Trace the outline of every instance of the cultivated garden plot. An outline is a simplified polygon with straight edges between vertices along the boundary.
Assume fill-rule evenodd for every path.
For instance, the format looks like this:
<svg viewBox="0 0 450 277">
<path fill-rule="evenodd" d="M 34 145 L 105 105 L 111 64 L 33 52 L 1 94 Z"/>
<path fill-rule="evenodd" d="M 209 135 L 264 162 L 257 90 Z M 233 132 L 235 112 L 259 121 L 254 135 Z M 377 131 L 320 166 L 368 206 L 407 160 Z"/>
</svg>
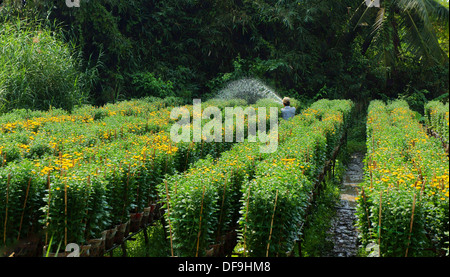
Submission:
<svg viewBox="0 0 450 277">
<path fill-rule="evenodd" d="M 367 152 L 365 164 L 365 178 L 358 203 L 358 224 L 363 245 L 370 244 L 372 251 L 381 256 L 421 256 L 448 255 L 449 225 L 449 159 L 438 139 L 428 135 L 426 130 L 418 121 L 406 102 L 399 100 L 386 104 L 379 100 L 370 103 L 367 121 Z M 447 122 L 433 123 L 434 127 L 444 131 L 448 124 L 448 111 Z M 438 128 L 441 124 L 445 128 Z M 431 112 L 432 116 L 437 113 Z"/>
<path fill-rule="evenodd" d="M 143 212 L 155 209 L 167 195 L 162 191 L 158 194 L 155 186 L 170 183 L 170 187 L 177 187 L 177 182 L 163 180 L 164 175 L 169 176 L 187 169 L 193 162 L 213 164 L 222 152 L 230 148 L 235 143 L 221 142 L 209 142 L 173 143 L 168 134 L 169 127 L 175 122 L 169 117 L 172 109 L 167 101 L 151 101 L 147 100 L 129 101 L 114 105 L 108 105 L 102 108 L 82 107 L 70 114 L 60 110 L 45 112 L 34 112 L 19 110 L 2 117 L 1 177 L 2 193 L 2 240 L 4 245 L 9 245 L 20 239 L 36 235 L 41 236 L 45 244 L 52 243 L 55 247 L 72 243 L 81 245 L 98 244 L 101 238 L 106 241 L 106 235 L 112 239 L 116 233 L 123 238 L 125 232 L 138 230 Z M 251 143 L 247 142 L 239 143 L 223 156 L 216 166 L 221 174 L 205 183 L 216 193 L 224 191 L 222 207 L 231 202 L 230 212 L 216 213 L 218 222 L 216 236 L 229 231 L 233 223 L 237 223 L 237 217 L 240 207 L 239 202 L 242 195 L 241 186 L 256 169 L 256 162 L 268 158 L 266 154 L 258 153 L 258 143 Z M 322 100 L 303 114 L 292 121 L 281 124 L 280 142 L 298 134 L 307 132 L 306 128 L 324 117 L 323 123 L 339 115 L 324 111 L 334 105 Z M 247 170 L 228 162 L 238 152 L 247 164 Z M 243 105 L 242 101 L 221 101 L 204 102 L 202 110 L 211 105 L 221 102 L 223 106 Z M 314 146 L 307 150 L 312 159 L 319 159 Z M 238 183 L 227 187 L 227 181 L 220 183 L 225 177 Z M 283 164 L 288 160 L 290 165 L 296 158 L 284 156 Z M 192 106 L 185 106 L 191 117 L 194 117 Z M 300 170 L 311 165 L 296 163 Z M 248 126 L 248 116 L 243 126 Z M 312 128 L 328 128 L 320 125 Z M 212 239 L 208 238 L 204 241 L 209 243 Z M 233 190 L 227 195 L 227 190 Z M 111 246 L 111 241 L 105 246 Z"/>
<path fill-rule="evenodd" d="M 88 257 L 77 261 L 111 260 L 115 271 L 117 259 L 94 259 L 90 257 L 149 257 L 142 259 L 144 269 L 153 263 L 168 274 L 173 273 L 264 272 L 304 268 L 337 270 L 325 259 L 323 268 L 305 257 L 365 257 L 362 262 L 371 262 L 371 257 L 417 257 L 438 257 L 431 262 L 441 262 L 449 253 L 449 0 L 285 0 L 281 1 L 181 0 L 0 0 L 0 255 L 14 269 L 22 269 L 22 257 Z M 73 259 L 42 259 L 29 269 L 37 271 L 37 266 L 54 261 L 64 263 Z M 348 261 L 353 268 L 352 259 L 337 259 L 337 266 Z"/>
<path fill-rule="evenodd" d="M 223 255 L 232 250 L 237 241 L 238 232 L 245 249 L 243 255 L 254 256 L 283 255 L 292 250 L 293 243 L 298 239 L 300 226 L 304 219 L 308 203 L 311 199 L 315 182 L 334 148 L 339 142 L 345 130 L 344 126 L 352 107 L 352 102 L 347 100 L 320 100 L 289 121 L 280 123 L 278 149 L 275 153 L 265 154 L 260 153 L 258 144 L 246 141 L 236 145 L 217 160 L 203 160 L 198 162 L 188 172 L 171 177 L 159 186 L 160 195 L 166 195 L 166 216 L 170 231 L 172 255 L 183 256 Z"/>
<path fill-rule="evenodd" d="M 103 107 L 82 106 L 70 113 L 56 109 L 45 112 L 17 110 L 0 117 L 0 200 L 0 236 L 2 245 L 11 250 L 18 242 L 31 241 L 18 255 L 31 256 L 54 255 L 66 256 L 65 245 L 75 244 L 84 256 L 101 256 L 124 242 L 128 235 L 141 231 L 159 221 L 164 229 L 166 240 L 164 252 L 170 256 L 189 257 L 238 255 L 245 257 L 284 257 L 292 255 L 303 234 L 303 230 L 325 173 L 329 169 L 345 139 L 354 105 L 350 100 L 318 100 L 291 119 L 278 122 L 275 129 L 269 121 L 271 108 L 276 107 L 278 116 L 280 104 L 267 99 L 250 106 L 243 100 L 212 100 L 196 105 L 179 106 L 187 113 L 187 119 L 172 113 L 179 104 L 173 99 L 147 98 L 110 104 Z M 448 253 L 448 158 L 440 139 L 430 136 L 404 101 L 395 101 L 388 104 L 374 100 L 369 107 L 367 121 L 367 152 L 365 160 L 365 178 L 359 189 L 356 225 L 360 234 L 360 242 L 372 255 L 389 256 L 442 256 Z M 226 107 L 247 112 L 240 122 L 236 116 L 231 129 L 232 138 L 244 133 L 243 141 L 226 141 L 228 125 L 220 129 L 219 141 L 210 140 L 218 129 L 210 128 L 211 118 L 203 114 L 211 108 L 217 108 L 220 114 L 213 117 L 221 123 L 226 123 Z M 448 112 L 439 112 L 440 102 L 425 107 L 429 127 L 445 139 L 448 128 Z M 269 145 L 271 140 L 255 141 L 251 126 L 260 134 L 276 136 L 277 150 L 272 152 L 262 152 L 260 147 Z M 189 131 L 189 140 L 174 142 L 171 136 L 173 126 L 178 132 L 185 126 Z M 204 130 L 199 141 L 194 140 L 196 119 Z M 260 112 L 261 116 L 249 116 Z"/>
<path fill-rule="evenodd" d="M 1 216 L 1 235 L 2 245 L 8 246 L 21 239 L 33 236 L 43 237 L 44 244 L 52 243 L 55 247 L 72 243 L 82 245 L 102 243 L 108 235 L 112 241 L 115 233 L 123 238 L 124 234 L 138 230 L 143 216 L 158 208 L 157 184 L 161 183 L 164 175 L 186 170 L 191 163 L 207 156 L 218 157 L 220 153 L 230 148 L 233 142 L 207 142 L 204 137 L 198 142 L 173 142 L 170 137 L 170 128 L 176 120 L 170 117 L 175 102 L 169 98 L 164 100 L 150 99 L 127 101 L 98 108 L 83 106 L 70 113 L 60 110 L 52 110 L 48 112 L 37 112 L 18 110 L 1 116 L 0 151 L 1 157 L 0 178 L 2 211 Z M 201 110 L 219 103 L 228 107 L 247 105 L 245 101 L 222 101 L 203 102 Z M 189 113 L 189 117 L 194 117 L 192 106 L 183 106 Z M 30 249 L 35 254 L 38 249 Z M 205 124 L 205 120 L 200 120 L 201 124 Z"/>
</svg>

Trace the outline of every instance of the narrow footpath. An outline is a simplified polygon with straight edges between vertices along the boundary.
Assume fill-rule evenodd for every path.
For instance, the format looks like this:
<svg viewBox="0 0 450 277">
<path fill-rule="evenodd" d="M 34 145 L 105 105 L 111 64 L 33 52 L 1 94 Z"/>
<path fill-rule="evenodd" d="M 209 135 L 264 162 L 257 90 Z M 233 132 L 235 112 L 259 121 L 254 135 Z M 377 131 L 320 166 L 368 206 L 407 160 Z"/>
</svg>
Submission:
<svg viewBox="0 0 450 277">
<path fill-rule="evenodd" d="M 332 226 L 329 232 L 334 246 L 330 253 L 326 256 L 333 257 L 356 257 L 358 250 L 358 234 L 354 224 L 356 220 L 355 214 L 356 204 L 355 197 L 358 197 L 358 186 L 363 180 L 363 165 L 364 153 L 353 153 L 343 179 L 340 196 L 340 205 L 336 207 L 336 215 L 332 222 Z"/>
</svg>

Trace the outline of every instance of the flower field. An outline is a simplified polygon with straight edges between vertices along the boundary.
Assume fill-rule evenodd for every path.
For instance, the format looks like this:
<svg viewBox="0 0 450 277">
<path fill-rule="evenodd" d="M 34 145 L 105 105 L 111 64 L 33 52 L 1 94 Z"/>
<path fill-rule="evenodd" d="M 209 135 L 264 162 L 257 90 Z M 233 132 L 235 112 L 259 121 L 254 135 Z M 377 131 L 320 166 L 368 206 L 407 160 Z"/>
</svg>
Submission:
<svg viewBox="0 0 450 277">
<path fill-rule="evenodd" d="M 114 234 L 134 232 L 148 226 L 150 210 L 164 226 L 171 256 L 190 257 L 231 255 L 238 245 L 240 255 L 248 257 L 281 257 L 290 255 L 301 237 L 312 204 L 322 185 L 322 178 L 345 139 L 354 105 L 350 100 L 320 100 L 300 111 L 292 120 L 278 122 L 278 133 L 266 126 L 268 136 L 277 135 L 278 149 L 273 153 L 260 152 L 261 146 L 269 142 L 251 142 L 248 128 L 249 116 L 245 117 L 245 138 L 243 142 L 213 142 L 204 137 L 196 142 L 177 142 L 171 140 L 171 128 L 177 120 L 171 117 L 172 108 L 181 105 L 173 99 L 146 98 L 98 107 L 86 106 L 78 107 L 70 113 L 57 109 L 46 112 L 19 110 L 0 116 L 0 245 L 7 246 L 38 235 L 43 245 L 50 244 L 52 250 L 66 244 L 93 245 L 102 240 L 101 252 L 91 251 L 91 255 L 99 255 L 121 241 Z M 367 149 L 364 178 L 357 201 L 357 224 L 362 245 L 376 244 L 381 256 L 428 256 L 445 255 L 448 248 L 449 163 L 440 139 L 429 135 L 405 102 L 398 100 L 388 104 L 375 100 L 369 106 L 367 120 Z M 448 138 L 448 113 L 442 104 L 430 102 L 425 108 L 426 126 L 444 138 Z M 223 114 L 226 107 L 251 107 L 240 100 L 212 100 L 202 103 L 201 112 L 209 107 L 218 107 Z M 198 111 L 191 105 L 184 105 L 190 116 L 189 128 L 193 131 L 193 119 Z M 271 102 L 261 101 L 252 107 L 280 107 Z M 233 135 L 237 134 L 239 126 L 233 125 Z M 203 116 L 201 126 L 208 123 Z M 112 235 L 113 242 L 107 242 Z"/>
<path fill-rule="evenodd" d="M 372 101 L 369 107 L 367 122 L 367 152 L 365 164 L 365 178 L 358 201 L 358 224 L 363 244 L 374 243 L 379 246 L 379 252 L 381 256 L 429 256 L 445 254 L 445 247 L 448 252 L 449 207 L 449 161 L 438 139 L 428 136 L 426 130 L 415 118 L 414 114 L 409 108 L 406 102 L 398 100 L 387 105 L 380 101 Z M 436 126 L 448 126 L 448 111 L 447 113 L 447 123 L 440 121 Z M 431 115 L 436 114 L 433 109 Z"/>
<path fill-rule="evenodd" d="M 53 236 L 53 242 L 74 243 L 83 244 L 90 240 L 101 236 L 102 231 L 128 221 L 131 212 L 139 212 L 157 202 L 156 185 L 162 181 L 164 175 L 184 170 L 193 162 L 209 155 L 215 157 L 230 147 L 232 143 L 201 142 L 195 143 L 172 143 L 169 130 L 174 121 L 169 117 L 173 103 L 167 100 L 147 100 L 143 99 L 107 105 L 101 108 L 86 106 L 76 109 L 70 114 L 61 110 L 54 110 L 47 112 L 35 112 L 20 110 L 0 116 L 0 230 L 1 245 L 6 245 L 32 234 L 44 232 L 46 244 Z M 241 104 L 228 102 L 229 105 Z"/>
<path fill-rule="evenodd" d="M 345 100 L 320 100 L 289 121 L 280 122 L 278 151 L 271 154 L 261 154 L 257 143 L 244 142 L 234 145 L 231 150 L 223 153 L 219 159 L 210 159 L 198 161 L 187 172 L 172 176 L 159 186 L 159 194 L 166 197 L 166 221 L 169 225 L 172 247 L 172 255 L 181 256 L 199 256 L 216 254 L 228 247 L 226 238 L 230 231 L 236 231 L 241 234 L 241 240 L 245 247 L 247 256 L 267 256 L 284 255 L 287 251 L 292 250 L 292 245 L 299 234 L 300 224 L 304 219 L 307 205 L 311 199 L 315 182 L 326 161 L 344 133 L 344 126 L 352 107 L 352 102 Z"/>
</svg>

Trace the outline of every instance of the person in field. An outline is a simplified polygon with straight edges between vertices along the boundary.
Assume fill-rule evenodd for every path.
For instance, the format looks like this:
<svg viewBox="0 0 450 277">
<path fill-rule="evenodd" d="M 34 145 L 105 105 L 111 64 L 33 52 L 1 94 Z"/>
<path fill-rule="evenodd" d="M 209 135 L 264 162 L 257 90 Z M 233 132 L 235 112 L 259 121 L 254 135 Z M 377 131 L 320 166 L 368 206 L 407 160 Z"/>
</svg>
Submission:
<svg viewBox="0 0 450 277">
<path fill-rule="evenodd" d="M 289 120 L 291 118 L 295 116 L 296 108 L 290 106 L 290 98 L 286 97 L 282 100 L 284 106 L 285 107 L 281 109 L 282 114 L 282 118 L 285 120 Z"/>
</svg>

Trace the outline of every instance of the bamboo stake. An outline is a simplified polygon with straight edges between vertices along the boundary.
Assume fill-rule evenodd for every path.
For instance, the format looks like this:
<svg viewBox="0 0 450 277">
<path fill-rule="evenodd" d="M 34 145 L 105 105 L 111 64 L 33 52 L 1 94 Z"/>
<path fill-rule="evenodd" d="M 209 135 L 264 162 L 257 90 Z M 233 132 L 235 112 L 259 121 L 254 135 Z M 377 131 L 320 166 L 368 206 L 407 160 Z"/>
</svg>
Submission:
<svg viewBox="0 0 450 277">
<path fill-rule="evenodd" d="M 125 211 L 128 194 L 129 181 L 130 177 L 130 166 L 127 174 L 126 189 L 125 187 L 124 202 L 123 209 L 121 218 L 123 218 L 125 214 Z"/>
<path fill-rule="evenodd" d="M 28 183 L 28 184 L 26 193 L 24 202 L 23 209 L 20 222 L 19 230 L 17 240 L 21 239 L 20 238 L 20 236 L 23 220 L 24 215 L 27 201 L 28 196 L 31 182 L 32 178 L 31 176 Z"/>
<path fill-rule="evenodd" d="M 407 247 L 405 255 L 405 257 L 407 257 L 410 243 L 412 231 L 413 225 L 414 215 L 416 200 L 416 194 L 414 193 L 413 203 L 411 219 L 410 226 L 410 230 L 409 234 Z"/>
<path fill-rule="evenodd" d="M 47 180 L 48 194 L 48 206 L 46 222 L 46 231 L 45 240 L 45 244 L 47 244 L 48 240 L 48 228 L 49 222 L 50 206 L 51 196 L 50 179 L 50 171 L 47 176 Z M 50 245 L 49 247 L 51 247 Z"/>
<path fill-rule="evenodd" d="M 60 168 L 59 172 L 60 170 L 60 176 L 62 175 L 63 167 L 62 157 L 62 153 L 63 152 L 59 151 L 59 156 Z"/>
<path fill-rule="evenodd" d="M 6 246 L 6 234 L 7 226 L 8 210 L 9 194 L 9 190 L 11 175 L 9 172 L 7 180 L 6 197 L 6 210 L 5 214 L 4 231 L 4 236 L 3 234 L 4 239 L 4 243 Z"/>
<path fill-rule="evenodd" d="M 364 191 L 364 187 L 362 187 L 362 195 L 364 203 L 364 205 L 366 213 L 368 223 L 368 227 L 369 233 L 371 233 L 370 229 L 371 223 L 370 225 L 370 220 L 369 213 L 367 207 L 366 196 Z M 371 235 L 372 237 L 372 234 Z"/>
<path fill-rule="evenodd" d="M 419 197 L 419 201 L 420 201 L 422 196 L 424 193 L 425 183 L 426 185 L 427 179 L 425 179 L 422 184 L 422 185 Z M 415 197 L 415 194 L 414 195 Z"/>
<path fill-rule="evenodd" d="M 65 245 L 67 245 L 67 223 L 68 225 L 67 220 L 67 181 L 66 179 L 64 187 L 65 186 L 64 190 L 65 190 L 64 194 L 65 194 L 64 198 L 65 208 L 65 238 L 64 242 L 65 240 Z"/>
<path fill-rule="evenodd" d="M 152 159 L 152 172 L 154 170 L 154 166 L 156 154 L 156 148 L 153 148 Z"/>
<path fill-rule="evenodd" d="M 169 157 L 167 154 L 165 161 L 165 167 L 164 174 L 168 173 L 167 172 L 168 162 Z"/>
<path fill-rule="evenodd" d="M 248 189 L 248 193 L 246 207 L 246 215 L 245 219 L 244 236 L 244 256 L 246 252 L 246 242 L 247 226 L 248 218 L 249 202 L 250 194 L 251 184 Z"/>
<path fill-rule="evenodd" d="M 278 190 L 276 190 L 276 195 L 275 200 L 273 213 L 271 223 L 269 238 L 267 246 L 266 257 L 268 257 L 270 244 L 272 233 L 274 219 L 277 203 L 278 194 Z"/>
<path fill-rule="evenodd" d="M 383 191 L 380 192 L 380 196 L 379 213 L 379 217 L 378 234 L 378 244 L 380 248 L 380 254 L 381 252 L 381 244 L 380 246 L 381 238 L 381 222 L 382 206 L 382 197 Z"/>
<path fill-rule="evenodd" d="M 50 170 L 47 175 L 47 187 L 50 192 Z"/>
<path fill-rule="evenodd" d="M 217 238 L 221 237 L 220 236 L 220 232 L 222 219 L 224 203 L 225 199 L 226 189 L 229 175 L 227 173 L 227 177 L 226 177 L 223 191 L 223 195 L 222 200 L 220 213 L 218 229 Z"/>
<path fill-rule="evenodd" d="M 169 227 L 170 235 L 171 253 L 172 257 L 174 257 L 173 247 L 172 232 L 170 216 L 170 204 L 169 206 L 170 201 L 168 187 L 167 181 L 165 180 L 166 193 L 167 201 L 167 209 L 168 215 Z"/>
<path fill-rule="evenodd" d="M 201 232 L 202 216 L 203 210 L 203 206 L 205 190 L 205 184 L 203 187 L 202 199 L 201 204 L 200 217 L 199 226 L 199 230 L 198 235 L 197 242 L 196 257 L 198 257 L 199 247 L 199 243 Z"/>
<path fill-rule="evenodd" d="M 187 170 L 189 155 L 191 148 L 192 142 L 191 142 L 188 147 L 186 158 L 185 167 L 185 171 Z"/>
</svg>

